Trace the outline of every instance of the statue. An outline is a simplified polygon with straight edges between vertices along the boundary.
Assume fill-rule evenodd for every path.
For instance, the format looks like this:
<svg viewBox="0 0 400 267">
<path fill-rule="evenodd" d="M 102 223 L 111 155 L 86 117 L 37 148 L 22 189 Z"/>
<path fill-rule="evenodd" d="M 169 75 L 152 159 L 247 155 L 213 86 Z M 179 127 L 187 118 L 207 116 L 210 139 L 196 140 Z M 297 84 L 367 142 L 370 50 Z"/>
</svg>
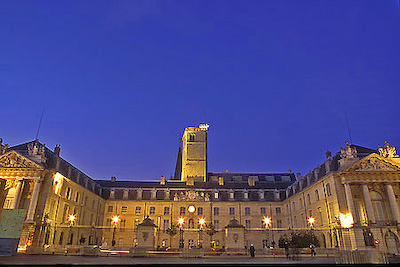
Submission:
<svg viewBox="0 0 400 267">
<path fill-rule="evenodd" d="M 379 149 L 378 149 L 381 156 L 387 158 L 397 158 L 400 156 L 396 154 L 396 152 L 395 147 L 390 147 L 389 143 L 386 140 L 384 143 L 384 148 L 379 147 Z"/>
<path fill-rule="evenodd" d="M 7 144 L 3 144 L 3 142 L 2 144 L 3 140 L 4 139 L 0 138 L 0 155 L 5 154 L 7 149 L 9 145 Z"/>
<path fill-rule="evenodd" d="M 327 159 L 331 158 L 332 153 L 328 150 L 326 152 L 326 157 Z"/>
<path fill-rule="evenodd" d="M 357 156 L 357 151 L 355 147 L 351 147 L 351 146 L 347 140 L 346 142 L 346 147 L 344 148 L 340 148 L 341 152 L 341 155 L 340 155 L 342 159 L 347 159 L 356 158 Z"/>
</svg>

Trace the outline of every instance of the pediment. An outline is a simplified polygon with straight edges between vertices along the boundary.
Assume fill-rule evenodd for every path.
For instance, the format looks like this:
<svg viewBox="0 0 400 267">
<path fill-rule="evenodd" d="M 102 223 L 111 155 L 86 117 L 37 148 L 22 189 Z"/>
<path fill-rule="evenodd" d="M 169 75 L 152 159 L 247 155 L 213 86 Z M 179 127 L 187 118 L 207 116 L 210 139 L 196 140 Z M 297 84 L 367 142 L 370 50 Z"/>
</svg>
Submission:
<svg viewBox="0 0 400 267">
<path fill-rule="evenodd" d="M 20 154 L 15 151 L 11 151 L 1 156 L 0 157 L 0 168 L 8 168 L 29 169 L 33 169 L 37 170 L 39 169 L 43 169 L 43 167 L 26 157 Z"/>
<path fill-rule="evenodd" d="M 386 171 L 391 172 L 396 171 L 396 172 L 400 171 L 400 166 L 374 153 L 373 153 L 357 162 L 345 170 L 346 172 L 350 171 L 363 172 L 363 171 L 368 172 L 374 171 L 379 172 L 383 171 L 384 172 Z"/>
</svg>

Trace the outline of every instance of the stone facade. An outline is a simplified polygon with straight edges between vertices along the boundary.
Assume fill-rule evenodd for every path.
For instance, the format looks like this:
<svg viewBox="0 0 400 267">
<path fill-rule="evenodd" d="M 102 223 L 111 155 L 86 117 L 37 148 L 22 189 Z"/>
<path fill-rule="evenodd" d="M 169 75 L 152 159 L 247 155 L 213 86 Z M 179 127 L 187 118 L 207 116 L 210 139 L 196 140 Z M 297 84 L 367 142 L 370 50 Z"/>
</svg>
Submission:
<svg viewBox="0 0 400 267">
<path fill-rule="evenodd" d="M 98 244 L 104 248 L 134 249 L 145 243 L 145 247 L 170 247 L 178 249 L 180 244 L 185 248 L 201 245 L 205 248 L 246 249 L 252 244 L 259 250 L 278 245 L 281 237 L 294 231 L 312 230 L 323 248 L 368 249 L 398 254 L 400 213 L 399 204 L 400 161 L 393 147 L 386 143 L 379 151 L 349 144 L 333 155 L 327 152 L 325 161 L 304 176 L 292 173 L 208 173 L 207 168 L 207 136 L 208 126 L 186 128 L 183 138 L 181 160 L 177 165 L 181 173 L 168 181 L 163 175 L 159 181 L 120 181 L 114 177 L 110 180 L 94 180 L 61 158 L 59 145 L 53 152 L 37 140 L 13 147 L 2 146 L 0 157 L 0 177 L 3 189 L 4 209 L 26 209 L 27 213 L 19 247 L 31 253 L 43 253 L 63 250 L 68 247 L 76 247 Z M 146 234 L 146 241 L 140 230 L 147 218 L 154 223 L 152 235 Z"/>
</svg>

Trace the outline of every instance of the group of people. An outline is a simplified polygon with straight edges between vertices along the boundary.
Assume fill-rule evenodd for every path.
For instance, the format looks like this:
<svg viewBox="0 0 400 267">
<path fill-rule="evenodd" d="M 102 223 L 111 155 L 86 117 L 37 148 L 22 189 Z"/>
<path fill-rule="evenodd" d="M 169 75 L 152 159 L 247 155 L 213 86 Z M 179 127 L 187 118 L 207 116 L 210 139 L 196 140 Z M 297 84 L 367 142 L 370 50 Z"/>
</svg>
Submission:
<svg viewBox="0 0 400 267">
<path fill-rule="evenodd" d="M 316 255 L 315 245 L 314 244 L 310 244 L 309 249 L 310 247 L 310 252 L 312 257 L 315 257 Z M 250 255 L 251 257 L 255 257 L 255 248 L 253 244 L 251 244 L 249 249 Z M 289 245 L 286 241 L 285 243 L 285 250 L 286 258 L 289 258 L 290 253 L 289 250 Z"/>
</svg>

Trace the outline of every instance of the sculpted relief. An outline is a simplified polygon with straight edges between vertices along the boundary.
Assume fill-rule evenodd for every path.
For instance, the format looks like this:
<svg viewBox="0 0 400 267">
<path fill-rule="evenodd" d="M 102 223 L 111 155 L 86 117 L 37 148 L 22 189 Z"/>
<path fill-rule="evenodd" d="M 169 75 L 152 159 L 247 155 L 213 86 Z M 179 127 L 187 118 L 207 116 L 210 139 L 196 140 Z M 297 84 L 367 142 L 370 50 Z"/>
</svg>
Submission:
<svg viewBox="0 0 400 267">
<path fill-rule="evenodd" d="M 355 169 L 353 170 L 358 171 L 399 171 L 396 168 L 385 164 L 378 160 L 373 158 L 372 158 L 365 161 L 361 162 L 359 166 Z"/>
<path fill-rule="evenodd" d="M 14 152 L 12 152 L 0 157 L 0 168 L 33 168 L 37 169 L 38 167 L 36 164 L 27 159 L 22 156 L 21 156 Z"/>
<path fill-rule="evenodd" d="M 185 192 L 175 193 L 174 196 L 174 201 L 209 201 L 210 199 L 210 195 L 203 192 L 200 193 L 196 191 L 190 190 L 189 190 Z"/>
<path fill-rule="evenodd" d="M 389 143 L 386 140 L 384 143 L 384 148 L 379 147 L 379 149 L 378 149 L 381 156 L 387 158 L 397 158 L 400 156 L 396 154 L 396 152 L 395 147 L 390 147 Z"/>
</svg>

